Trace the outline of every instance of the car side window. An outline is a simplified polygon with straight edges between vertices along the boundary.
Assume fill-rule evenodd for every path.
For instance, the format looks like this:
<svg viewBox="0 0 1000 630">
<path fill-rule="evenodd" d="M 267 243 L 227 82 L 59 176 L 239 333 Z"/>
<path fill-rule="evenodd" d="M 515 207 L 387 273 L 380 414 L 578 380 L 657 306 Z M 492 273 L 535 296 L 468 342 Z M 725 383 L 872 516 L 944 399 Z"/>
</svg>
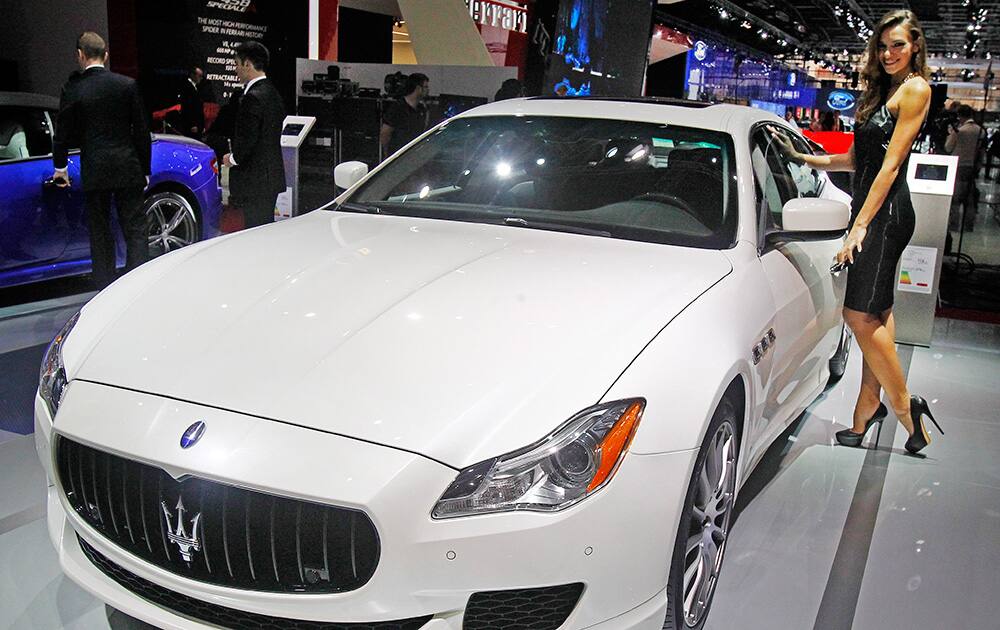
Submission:
<svg viewBox="0 0 1000 630">
<path fill-rule="evenodd" d="M 778 147 L 770 134 L 771 127 L 758 127 L 751 139 L 751 159 L 756 187 L 759 224 L 765 229 L 782 229 L 782 209 L 785 203 L 791 199 L 798 197 L 798 191 Z"/>
<path fill-rule="evenodd" d="M 8 106 L 0 108 L 0 162 L 36 157 L 51 155 L 52 147 L 51 141 L 52 135 L 48 119 L 41 109 Z"/>
<path fill-rule="evenodd" d="M 788 172 L 797 190 L 799 197 L 814 198 L 820 196 L 823 181 L 818 171 L 805 164 L 799 164 L 786 160 L 783 156 L 779 156 Z M 774 127 L 775 132 L 781 134 L 790 141 L 798 152 L 812 155 L 813 151 L 809 144 L 796 134 L 790 132 L 784 128 Z"/>
</svg>

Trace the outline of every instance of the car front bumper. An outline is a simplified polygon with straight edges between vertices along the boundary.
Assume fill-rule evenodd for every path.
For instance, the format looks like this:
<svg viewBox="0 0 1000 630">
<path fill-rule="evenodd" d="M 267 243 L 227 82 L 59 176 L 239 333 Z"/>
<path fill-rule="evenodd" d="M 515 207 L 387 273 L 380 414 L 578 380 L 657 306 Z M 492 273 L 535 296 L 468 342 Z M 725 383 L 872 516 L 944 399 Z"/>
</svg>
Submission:
<svg viewBox="0 0 1000 630">
<path fill-rule="evenodd" d="M 420 455 L 274 421 L 82 381 L 70 383 L 55 428 L 43 402 L 36 397 L 36 448 L 49 477 L 48 528 L 66 575 L 112 606 L 139 619 L 167 628 L 210 628 L 184 615 L 150 603 L 106 576 L 84 555 L 78 536 L 112 563 L 163 588 L 219 606 L 280 618 L 357 623 L 431 616 L 424 629 L 459 629 L 469 597 L 475 592 L 543 587 L 582 582 L 585 590 L 563 628 L 660 628 L 666 609 L 665 587 L 670 553 L 694 452 L 627 456 L 613 482 L 595 496 L 563 512 L 548 514 L 528 512 L 496 514 L 437 521 L 429 517 L 435 501 L 456 475 L 456 470 Z M 325 595 L 284 594 L 239 590 L 191 580 L 144 561 L 122 549 L 86 523 L 69 504 L 55 477 L 51 446 L 55 435 L 164 469 L 174 477 L 189 475 L 282 496 L 364 510 L 376 525 L 381 541 L 381 558 L 371 581 L 353 592 Z M 179 447 L 180 434 L 195 420 L 203 420 L 208 427 L 201 442 L 187 451 Z"/>
</svg>

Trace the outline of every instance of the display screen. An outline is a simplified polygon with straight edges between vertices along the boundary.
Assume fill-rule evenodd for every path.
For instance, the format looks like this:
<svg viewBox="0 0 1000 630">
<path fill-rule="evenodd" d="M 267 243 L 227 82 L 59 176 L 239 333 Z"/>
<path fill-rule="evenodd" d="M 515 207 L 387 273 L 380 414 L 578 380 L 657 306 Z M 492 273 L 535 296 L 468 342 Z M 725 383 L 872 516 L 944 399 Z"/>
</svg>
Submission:
<svg viewBox="0 0 1000 630">
<path fill-rule="evenodd" d="M 939 181 L 946 181 L 948 173 L 948 165 L 929 164 L 921 163 L 916 166 L 916 171 L 915 175 L 916 179 Z"/>
<path fill-rule="evenodd" d="M 641 94 L 648 56 L 653 2 L 649 0 L 561 0 L 546 76 L 543 94 L 565 96 L 637 96 Z"/>
<path fill-rule="evenodd" d="M 291 123 L 285 125 L 282 131 L 282 135 L 291 136 L 298 136 L 302 132 L 305 127 L 305 124 Z"/>
</svg>

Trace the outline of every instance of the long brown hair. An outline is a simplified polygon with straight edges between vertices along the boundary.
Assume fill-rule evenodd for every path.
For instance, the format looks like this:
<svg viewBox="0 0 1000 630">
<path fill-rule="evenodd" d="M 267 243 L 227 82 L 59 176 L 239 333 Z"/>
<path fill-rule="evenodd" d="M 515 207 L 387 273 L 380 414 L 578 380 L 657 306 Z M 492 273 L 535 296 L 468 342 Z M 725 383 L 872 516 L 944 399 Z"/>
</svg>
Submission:
<svg viewBox="0 0 1000 630">
<path fill-rule="evenodd" d="M 887 98 L 891 85 L 891 77 L 884 69 L 880 60 L 878 48 L 882 34 L 888 29 L 901 25 L 909 32 L 912 43 L 917 49 L 911 57 L 911 71 L 921 76 L 925 79 L 929 79 L 930 73 L 926 59 L 926 42 L 922 28 L 915 14 L 908 10 L 895 10 L 887 13 L 882 17 L 867 44 L 864 65 L 860 75 L 864 88 L 857 111 L 856 118 L 859 124 L 865 122 Z"/>
</svg>

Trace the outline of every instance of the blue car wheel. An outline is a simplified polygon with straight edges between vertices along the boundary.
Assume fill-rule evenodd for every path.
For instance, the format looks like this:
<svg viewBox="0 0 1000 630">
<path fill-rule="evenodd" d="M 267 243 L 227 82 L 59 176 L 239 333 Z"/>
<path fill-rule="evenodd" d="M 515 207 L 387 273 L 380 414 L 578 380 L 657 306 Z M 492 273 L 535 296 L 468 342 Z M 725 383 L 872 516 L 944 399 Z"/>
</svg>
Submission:
<svg viewBox="0 0 1000 630">
<path fill-rule="evenodd" d="M 172 191 L 165 191 L 152 194 L 144 201 L 144 209 L 147 220 L 147 230 L 150 256 L 155 257 L 191 244 L 200 239 L 200 228 L 197 214 L 191 202 L 182 194 Z"/>
</svg>

